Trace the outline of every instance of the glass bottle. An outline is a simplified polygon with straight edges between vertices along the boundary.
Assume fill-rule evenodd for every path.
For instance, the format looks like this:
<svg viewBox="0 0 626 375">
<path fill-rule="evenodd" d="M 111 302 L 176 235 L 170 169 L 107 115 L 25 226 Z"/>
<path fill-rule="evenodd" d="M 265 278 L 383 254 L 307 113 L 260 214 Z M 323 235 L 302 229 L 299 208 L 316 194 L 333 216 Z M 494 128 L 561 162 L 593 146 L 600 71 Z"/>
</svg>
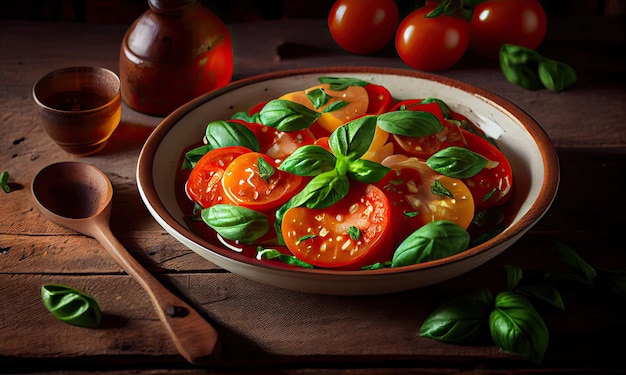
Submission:
<svg viewBox="0 0 626 375">
<path fill-rule="evenodd" d="M 220 18 L 196 0 L 148 0 L 149 8 L 130 26 L 123 39 L 120 54 L 120 75 L 122 91 L 122 98 L 128 106 L 140 112 L 152 115 L 164 116 L 191 100 L 203 94 L 226 85 L 231 81 L 233 72 L 233 56 L 232 43 L 228 28 Z"/>
</svg>

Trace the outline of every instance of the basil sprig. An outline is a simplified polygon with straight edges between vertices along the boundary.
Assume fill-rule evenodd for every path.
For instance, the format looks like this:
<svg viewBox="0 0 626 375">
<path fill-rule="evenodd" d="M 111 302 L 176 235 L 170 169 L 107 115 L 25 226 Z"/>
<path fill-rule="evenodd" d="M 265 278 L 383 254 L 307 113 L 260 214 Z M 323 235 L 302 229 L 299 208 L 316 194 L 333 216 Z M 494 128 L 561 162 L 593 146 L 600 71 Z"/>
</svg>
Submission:
<svg viewBox="0 0 626 375">
<path fill-rule="evenodd" d="M 510 82 L 526 89 L 533 90 L 544 88 L 554 92 L 559 92 L 564 90 L 575 83 L 577 79 L 576 71 L 568 64 L 547 58 L 532 49 L 510 44 L 502 44 L 499 56 L 501 69 L 506 79 Z"/>
<path fill-rule="evenodd" d="M 451 146 L 438 151 L 427 159 L 426 163 L 431 169 L 445 176 L 461 179 L 469 178 L 477 174 L 487 165 L 488 161 L 485 157 L 466 148 Z"/>
<path fill-rule="evenodd" d="M 270 226 L 267 216 L 261 213 L 251 209 L 239 206 L 227 204 L 217 204 L 201 210 L 201 217 L 203 221 L 220 235 L 226 239 L 233 240 L 237 240 L 242 243 L 252 243 L 262 237 L 269 232 Z"/>
<path fill-rule="evenodd" d="M 470 239 L 468 232 L 454 222 L 443 220 L 438 220 L 426 224 L 418 229 L 406 238 L 398 247 L 395 251 L 392 260 L 391 267 L 398 267 L 416 264 L 435 260 L 454 255 L 466 250 L 468 247 Z"/>
<path fill-rule="evenodd" d="M 41 295 L 42 301 L 46 308 L 58 319 L 68 324 L 88 328 L 95 328 L 101 323 L 101 310 L 95 298 L 88 294 L 68 286 L 57 284 L 44 284 L 41 288 Z"/>
<path fill-rule="evenodd" d="M 301 104 L 292 101 L 281 99 L 270 100 L 259 112 L 259 119 L 262 124 L 273 127 L 282 131 L 295 131 L 305 129 L 315 122 L 322 114 L 309 108 Z"/>
</svg>

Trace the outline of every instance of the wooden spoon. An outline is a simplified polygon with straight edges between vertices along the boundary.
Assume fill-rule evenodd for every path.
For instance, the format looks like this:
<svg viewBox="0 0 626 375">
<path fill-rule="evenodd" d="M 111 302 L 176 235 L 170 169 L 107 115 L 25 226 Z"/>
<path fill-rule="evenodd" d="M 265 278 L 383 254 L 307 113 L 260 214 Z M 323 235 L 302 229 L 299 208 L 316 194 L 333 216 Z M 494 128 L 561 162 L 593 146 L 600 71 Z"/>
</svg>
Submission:
<svg viewBox="0 0 626 375">
<path fill-rule="evenodd" d="M 122 268 L 140 284 L 148 294 L 158 314 L 182 356 L 192 363 L 201 364 L 210 361 L 216 354 L 219 348 L 218 332 L 198 312 L 163 286 L 160 282 L 134 259 L 112 233 L 109 225 L 113 190 L 110 180 L 101 170 L 89 164 L 80 162 L 60 162 L 45 167 L 33 178 L 32 191 L 36 205 L 44 217 L 57 224 L 97 239 Z"/>
</svg>

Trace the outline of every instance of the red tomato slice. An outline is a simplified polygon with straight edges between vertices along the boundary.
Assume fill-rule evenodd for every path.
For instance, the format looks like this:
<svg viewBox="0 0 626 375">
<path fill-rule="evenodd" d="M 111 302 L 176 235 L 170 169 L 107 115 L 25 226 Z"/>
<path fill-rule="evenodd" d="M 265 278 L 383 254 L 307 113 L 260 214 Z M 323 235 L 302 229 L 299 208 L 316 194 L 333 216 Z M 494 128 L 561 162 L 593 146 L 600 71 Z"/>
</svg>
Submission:
<svg viewBox="0 0 626 375">
<path fill-rule="evenodd" d="M 369 99 L 368 103 L 367 114 L 371 114 L 376 115 L 384 113 L 389 111 L 393 106 L 393 99 L 389 91 L 386 87 L 379 85 L 373 84 L 369 84 L 364 87 L 367 93 Z"/>
<path fill-rule="evenodd" d="M 238 205 L 259 211 L 278 208 L 299 191 L 304 179 L 300 176 L 279 170 L 276 163 L 271 158 L 264 154 L 256 152 L 249 152 L 236 158 L 227 166 L 222 179 L 222 186 L 227 198 Z M 259 158 L 264 159 L 273 170 L 272 174 L 264 177 L 259 170 Z"/>
<path fill-rule="evenodd" d="M 459 127 L 453 123 L 444 119 L 443 113 L 440 106 L 436 102 L 428 103 L 421 103 L 422 99 L 406 100 L 400 102 L 394 106 L 393 110 L 399 110 L 403 108 L 407 110 L 425 111 L 434 114 L 441 122 L 443 126 L 443 130 L 435 134 L 422 137 L 413 137 L 397 135 L 393 137 L 396 144 L 410 156 L 415 156 L 421 159 L 426 159 L 441 149 L 453 146 L 465 147 L 465 141 Z"/>
<path fill-rule="evenodd" d="M 502 205 L 510 200 L 513 190 L 513 176 L 512 169 L 508 160 L 500 150 L 486 139 L 468 131 L 462 130 L 468 148 L 490 160 L 486 167 L 481 170 L 478 174 L 464 181 L 472 193 L 477 211 Z"/>
<path fill-rule="evenodd" d="M 390 209 L 388 200 L 380 189 L 372 185 L 352 183 L 350 193 L 337 203 L 325 209 L 311 209 L 303 207 L 289 208 L 282 219 L 282 233 L 285 243 L 294 256 L 308 263 L 318 267 L 333 268 L 349 266 L 349 269 L 356 269 L 369 264 L 390 260 L 394 249 L 388 245 L 391 234 L 389 229 Z M 351 231 L 359 234 L 354 237 L 350 235 Z"/>
<path fill-rule="evenodd" d="M 223 176 L 226 168 L 234 159 L 241 155 L 251 152 L 248 148 L 240 146 L 232 146 L 211 150 L 201 158 L 190 173 L 185 186 L 187 194 L 192 201 L 199 203 L 202 207 L 206 208 L 219 203 L 230 203 L 229 199 L 225 197 L 221 182 Z"/>
<path fill-rule="evenodd" d="M 280 164 L 284 159 L 293 153 L 296 149 L 305 145 L 315 144 L 316 138 L 310 130 L 306 129 L 296 131 L 284 132 L 272 127 L 256 123 L 251 123 L 240 120 L 231 120 L 242 124 L 247 127 L 254 133 L 260 144 L 260 152 L 265 154 L 274 159 L 275 162 Z"/>
</svg>

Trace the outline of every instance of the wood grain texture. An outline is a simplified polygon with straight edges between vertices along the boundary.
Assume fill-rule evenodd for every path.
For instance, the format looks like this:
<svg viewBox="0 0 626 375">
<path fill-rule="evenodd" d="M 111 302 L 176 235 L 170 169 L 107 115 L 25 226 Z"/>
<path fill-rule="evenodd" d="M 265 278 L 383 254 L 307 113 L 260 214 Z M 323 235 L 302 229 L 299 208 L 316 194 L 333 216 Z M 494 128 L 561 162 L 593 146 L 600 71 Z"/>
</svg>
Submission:
<svg viewBox="0 0 626 375">
<path fill-rule="evenodd" d="M 621 366 L 624 345 L 612 345 L 608 338 L 626 335 L 624 307 L 614 308 L 597 296 L 577 290 L 565 291 L 566 312 L 543 309 L 552 336 L 545 363 L 538 367 L 503 353 L 492 346 L 473 347 L 449 345 L 418 337 L 420 323 L 434 307 L 456 293 L 481 286 L 501 290 L 505 285 L 503 265 L 516 264 L 529 269 L 547 270 L 562 266 L 554 250 L 554 240 L 568 244 L 597 267 L 626 268 L 626 256 L 622 239 L 626 182 L 626 117 L 624 79 L 623 33 L 615 33 L 623 19 L 600 19 L 585 20 L 586 30 L 573 29 L 578 23 L 555 23 L 541 51 L 576 66 L 580 80 L 574 88 L 559 94 L 542 91 L 525 91 L 505 81 L 495 63 L 470 55 L 454 68 L 440 74 L 482 87 L 509 99 L 539 121 L 557 147 L 562 168 L 560 191 L 549 212 L 520 242 L 488 264 L 454 280 L 420 290 L 375 297 L 336 297 L 309 295 L 262 285 L 222 270 L 178 243 L 154 221 L 140 200 L 135 179 L 136 161 L 144 141 L 161 119 L 123 108 L 122 121 L 103 153 L 81 159 L 67 154 L 51 142 L 37 122 L 29 93 L 36 78 L 51 70 L 69 65 L 100 65 L 116 71 L 119 46 L 126 26 L 40 23 L 0 21 L 0 169 L 9 171 L 12 192 L 0 196 L 0 374 L 9 365 L 18 365 L 26 372 L 82 373 L 88 370 L 112 373 L 199 373 L 178 354 L 141 287 L 111 259 L 97 241 L 50 223 L 37 212 L 31 199 L 29 184 L 37 170 L 55 161 L 80 159 L 98 166 L 110 177 L 114 188 L 111 227 L 118 239 L 148 271 L 217 326 L 223 345 L 219 363 L 211 368 L 213 373 L 237 372 L 310 374 L 457 373 L 471 369 L 510 374 L 532 371 L 578 373 L 587 370 L 609 373 Z M 326 34 L 323 20 L 269 21 L 231 25 L 236 54 L 235 71 L 236 79 L 283 69 L 337 65 L 405 66 L 391 54 L 367 57 L 347 55 L 337 50 Z M 39 297 L 41 284 L 50 282 L 72 285 L 95 296 L 104 310 L 103 329 L 87 330 L 62 324 L 46 311 Z"/>
</svg>

